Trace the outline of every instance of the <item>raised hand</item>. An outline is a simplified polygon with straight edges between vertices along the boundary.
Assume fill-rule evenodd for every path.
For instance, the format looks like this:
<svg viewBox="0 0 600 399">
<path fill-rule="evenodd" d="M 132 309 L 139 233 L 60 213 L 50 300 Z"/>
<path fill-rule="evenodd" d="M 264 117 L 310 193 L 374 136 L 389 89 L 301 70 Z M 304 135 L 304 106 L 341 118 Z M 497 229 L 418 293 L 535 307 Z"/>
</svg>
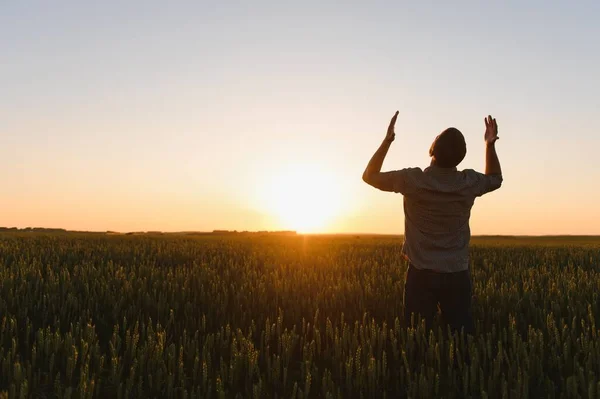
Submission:
<svg viewBox="0 0 600 399">
<path fill-rule="evenodd" d="M 499 139 L 498 134 L 498 129 L 496 121 L 490 114 L 488 117 L 484 119 L 485 123 L 486 129 L 484 136 L 485 141 L 487 145 L 492 145 Z"/>
<path fill-rule="evenodd" d="M 389 125 L 386 136 L 384 141 L 388 142 L 390 143 L 394 141 L 395 137 L 395 125 L 397 117 L 400 111 L 396 111 L 396 112 L 392 118 Z"/>
</svg>

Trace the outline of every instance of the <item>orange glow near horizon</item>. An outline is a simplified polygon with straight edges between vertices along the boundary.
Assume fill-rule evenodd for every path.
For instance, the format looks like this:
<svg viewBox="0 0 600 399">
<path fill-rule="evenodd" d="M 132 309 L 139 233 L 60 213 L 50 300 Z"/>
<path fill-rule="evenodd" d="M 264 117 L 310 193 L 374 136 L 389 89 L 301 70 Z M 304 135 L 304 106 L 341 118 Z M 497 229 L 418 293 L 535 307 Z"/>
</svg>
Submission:
<svg viewBox="0 0 600 399">
<path fill-rule="evenodd" d="M 276 219 L 281 229 L 294 230 L 300 233 L 312 233 L 325 231 L 331 229 L 334 219 L 347 210 L 347 205 L 342 202 L 343 193 L 335 178 L 327 173 L 326 169 L 307 163 L 303 164 L 299 163 L 280 170 L 265 180 L 264 186 L 259 188 L 257 194 L 258 206 L 261 211 Z"/>
</svg>

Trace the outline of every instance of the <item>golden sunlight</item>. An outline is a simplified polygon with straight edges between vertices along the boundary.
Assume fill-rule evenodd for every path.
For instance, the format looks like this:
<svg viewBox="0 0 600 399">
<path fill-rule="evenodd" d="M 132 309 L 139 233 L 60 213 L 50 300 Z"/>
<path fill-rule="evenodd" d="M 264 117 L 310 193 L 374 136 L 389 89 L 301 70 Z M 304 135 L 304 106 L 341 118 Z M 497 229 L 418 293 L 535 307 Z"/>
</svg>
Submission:
<svg viewBox="0 0 600 399">
<path fill-rule="evenodd" d="M 266 185 L 259 194 L 262 209 L 278 219 L 281 229 L 294 230 L 300 233 L 307 233 L 322 232 L 328 228 L 335 217 L 339 215 L 343 207 L 342 195 L 334 178 L 324 170 L 309 164 L 301 164 L 278 170 L 277 174 L 266 180 Z"/>
</svg>

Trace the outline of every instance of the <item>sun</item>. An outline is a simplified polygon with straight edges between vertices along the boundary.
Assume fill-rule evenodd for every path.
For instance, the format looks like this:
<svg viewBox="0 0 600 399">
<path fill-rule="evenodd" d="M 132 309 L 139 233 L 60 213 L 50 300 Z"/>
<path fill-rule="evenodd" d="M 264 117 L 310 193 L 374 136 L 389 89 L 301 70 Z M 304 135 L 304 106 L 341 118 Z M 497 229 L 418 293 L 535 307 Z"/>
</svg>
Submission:
<svg viewBox="0 0 600 399">
<path fill-rule="evenodd" d="M 326 170 L 309 164 L 298 164 L 278 170 L 275 175 L 266 178 L 265 187 L 261 190 L 262 208 L 271 215 L 277 218 L 279 226 L 283 229 L 296 231 L 300 233 L 307 233 L 322 232 L 330 227 L 331 222 L 343 210 L 343 203 L 338 185 L 333 175 Z"/>
</svg>

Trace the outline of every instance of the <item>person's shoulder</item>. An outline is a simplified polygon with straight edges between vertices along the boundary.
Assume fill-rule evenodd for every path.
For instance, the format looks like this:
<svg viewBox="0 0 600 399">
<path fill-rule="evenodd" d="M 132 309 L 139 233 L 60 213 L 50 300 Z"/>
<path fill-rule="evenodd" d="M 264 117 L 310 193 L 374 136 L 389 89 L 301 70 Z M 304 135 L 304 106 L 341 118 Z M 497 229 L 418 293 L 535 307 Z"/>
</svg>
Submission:
<svg viewBox="0 0 600 399">
<path fill-rule="evenodd" d="M 413 175 L 418 175 L 423 173 L 423 170 L 419 167 L 408 167 L 401 170 L 405 172 L 405 173 Z"/>
<path fill-rule="evenodd" d="M 501 174 L 486 174 L 476 171 L 472 169 L 466 169 L 461 172 L 463 174 L 464 178 L 474 186 L 478 186 L 491 187 L 498 188 L 502 184 L 503 178 Z"/>
<path fill-rule="evenodd" d="M 424 175 L 424 171 L 419 167 L 410 167 L 402 169 L 403 173 L 406 177 L 406 178 L 416 182 L 421 180 L 423 175 Z"/>
<path fill-rule="evenodd" d="M 459 172 L 465 177 L 469 179 L 477 179 L 484 175 L 484 174 L 473 169 L 465 169 Z"/>
<path fill-rule="evenodd" d="M 469 175 L 476 175 L 483 174 L 473 169 L 463 169 L 461 172 L 461 173 Z"/>
</svg>

